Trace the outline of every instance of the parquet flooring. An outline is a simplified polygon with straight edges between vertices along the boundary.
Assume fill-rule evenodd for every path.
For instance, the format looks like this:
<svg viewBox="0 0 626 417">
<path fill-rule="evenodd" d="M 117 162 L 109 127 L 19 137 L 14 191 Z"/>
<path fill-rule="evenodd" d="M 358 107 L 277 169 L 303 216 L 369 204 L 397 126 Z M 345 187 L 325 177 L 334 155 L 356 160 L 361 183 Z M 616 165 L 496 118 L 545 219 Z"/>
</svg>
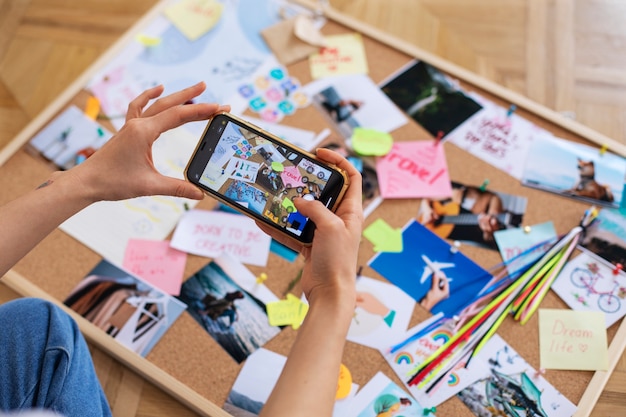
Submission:
<svg viewBox="0 0 626 417">
<path fill-rule="evenodd" d="M 366 23 L 382 29 L 579 121 L 618 141 L 626 143 L 626 27 L 623 23 L 626 16 L 626 2 L 617 0 L 330 0 L 332 6 Z M 0 148 L 6 144 L 154 4 L 157 0 L 0 0 Z M 98 349 L 93 349 L 94 362 L 115 416 L 190 416 L 194 413 Z M 622 357 L 593 412 L 592 416 L 623 416 L 626 412 L 626 358 Z M 0 302 L 19 296 L 4 285 L 0 284 Z"/>
</svg>

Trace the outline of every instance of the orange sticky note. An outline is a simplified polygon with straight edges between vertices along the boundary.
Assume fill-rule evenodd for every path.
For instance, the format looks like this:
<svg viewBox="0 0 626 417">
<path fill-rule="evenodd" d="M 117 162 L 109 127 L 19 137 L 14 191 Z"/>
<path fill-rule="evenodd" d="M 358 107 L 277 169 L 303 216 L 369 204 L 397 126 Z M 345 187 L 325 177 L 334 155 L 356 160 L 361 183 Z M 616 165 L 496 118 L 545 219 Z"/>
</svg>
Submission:
<svg viewBox="0 0 626 417">
<path fill-rule="evenodd" d="M 87 99 L 84 112 L 87 116 L 93 120 L 97 120 L 96 119 L 100 111 L 100 104 L 99 100 L 95 97 L 91 96 Z"/>
</svg>

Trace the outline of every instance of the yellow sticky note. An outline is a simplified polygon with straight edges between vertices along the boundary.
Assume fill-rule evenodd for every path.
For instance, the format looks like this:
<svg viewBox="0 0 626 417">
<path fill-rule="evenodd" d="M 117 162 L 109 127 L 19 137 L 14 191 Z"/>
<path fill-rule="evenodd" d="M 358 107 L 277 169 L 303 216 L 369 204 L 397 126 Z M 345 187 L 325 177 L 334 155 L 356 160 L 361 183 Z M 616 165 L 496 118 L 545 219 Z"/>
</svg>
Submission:
<svg viewBox="0 0 626 417">
<path fill-rule="evenodd" d="M 97 120 L 96 119 L 100 111 L 100 104 L 99 100 L 95 97 L 91 96 L 87 99 L 84 112 L 87 116 L 93 120 Z"/>
<path fill-rule="evenodd" d="M 596 311 L 582 311 L 559 309 L 539 309 L 539 316 L 540 367 L 546 369 L 581 370 L 608 370 L 608 352 L 604 313 Z"/>
<path fill-rule="evenodd" d="M 334 35 L 325 37 L 326 47 L 322 48 L 319 53 L 311 55 L 309 59 L 311 74 L 314 79 L 337 75 L 358 74 L 367 74 L 368 68 L 365 51 L 361 36 L 357 33 L 350 34 Z"/>
<path fill-rule="evenodd" d="M 353 129 L 353 134 L 351 140 L 354 151 L 361 155 L 368 156 L 384 156 L 391 151 L 393 144 L 393 137 L 388 133 L 369 128 L 357 127 Z"/>
<path fill-rule="evenodd" d="M 190 40 L 195 40 L 212 29 L 221 17 L 223 5 L 215 0 L 181 0 L 181 1 L 167 8 L 164 12 L 165 16 Z"/>
<path fill-rule="evenodd" d="M 286 300 L 282 300 L 265 304 L 270 325 L 275 326 L 279 326 L 292 325 L 294 329 L 298 328 L 302 322 L 308 310 L 308 305 L 304 303 L 296 297 L 292 296 L 288 296 Z"/>
</svg>

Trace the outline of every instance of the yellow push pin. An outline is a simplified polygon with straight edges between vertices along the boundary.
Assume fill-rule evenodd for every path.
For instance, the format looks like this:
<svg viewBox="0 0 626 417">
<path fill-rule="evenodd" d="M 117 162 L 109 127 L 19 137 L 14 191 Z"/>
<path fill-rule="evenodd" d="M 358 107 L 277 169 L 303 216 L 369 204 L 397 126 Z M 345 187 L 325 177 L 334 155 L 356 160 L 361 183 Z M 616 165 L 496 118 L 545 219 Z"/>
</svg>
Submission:
<svg viewBox="0 0 626 417">
<path fill-rule="evenodd" d="M 530 226 L 526 225 L 523 229 L 524 233 L 529 234 L 531 231 L 532 230 Z"/>
<path fill-rule="evenodd" d="M 601 156 L 605 154 L 608 149 L 608 145 L 604 144 L 603 144 L 600 150 L 600 154 Z"/>
<path fill-rule="evenodd" d="M 266 281 L 268 277 L 266 273 L 261 273 L 258 277 L 257 275 L 256 282 L 258 284 L 262 284 Z"/>
</svg>

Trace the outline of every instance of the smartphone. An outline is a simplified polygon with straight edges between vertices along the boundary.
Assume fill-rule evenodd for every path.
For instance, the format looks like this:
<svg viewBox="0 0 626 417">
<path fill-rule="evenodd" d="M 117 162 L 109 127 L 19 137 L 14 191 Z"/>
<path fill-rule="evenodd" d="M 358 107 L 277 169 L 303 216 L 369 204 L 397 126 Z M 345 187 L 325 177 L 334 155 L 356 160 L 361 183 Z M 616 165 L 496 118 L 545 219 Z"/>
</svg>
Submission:
<svg viewBox="0 0 626 417">
<path fill-rule="evenodd" d="M 298 197 L 320 201 L 331 210 L 335 211 L 348 186 L 349 180 L 345 172 L 337 167 L 319 160 L 313 155 L 264 130 L 229 113 L 219 113 L 210 120 L 185 170 L 186 179 L 199 187 L 209 195 L 231 207 L 280 231 L 304 245 L 311 245 L 315 227 L 314 223 L 298 212 L 292 201 Z"/>
</svg>

